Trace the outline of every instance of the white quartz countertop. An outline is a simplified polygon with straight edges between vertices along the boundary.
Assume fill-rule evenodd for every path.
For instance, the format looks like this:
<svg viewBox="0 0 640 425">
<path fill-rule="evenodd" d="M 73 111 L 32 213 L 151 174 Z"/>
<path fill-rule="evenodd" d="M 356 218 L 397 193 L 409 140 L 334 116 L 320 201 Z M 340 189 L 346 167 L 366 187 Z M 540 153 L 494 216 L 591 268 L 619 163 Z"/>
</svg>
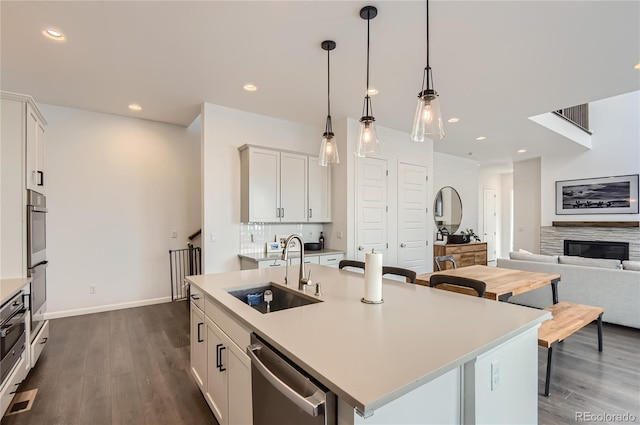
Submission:
<svg viewBox="0 0 640 425">
<path fill-rule="evenodd" d="M 16 294 L 25 286 L 30 283 L 31 279 L 29 278 L 15 278 L 11 279 L 0 279 L 0 304 L 2 304 L 13 297 Z"/>
<path fill-rule="evenodd" d="M 258 262 L 263 261 L 281 260 L 281 253 L 269 253 L 261 252 L 259 253 L 252 253 L 238 254 L 238 257 Z M 324 249 L 326 250 L 310 251 L 305 251 L 305 257 L 312 256 L 318 256 L 336 254 L 344 254 L 344 251 L 331 249 Z M 298 252 L 288 252 L 288 258 L 300 258 L 300 253 Z"/>
<path fill-rule="evenodd" d="M 364 282 L 362 274 L 311 264 L 305 268 L 313 270 L 313 281 L 322 283 L 322 302 L 264 315 L 225 292 L 230 289 L 246 288 L 269 282 L 283 283 L 284 267 L 249 270 L 191 277 L 186 278 L 211 297 L 232 316 L 273 345 L 285 355 L 351 405 L 366 414 L 478 356 L 551 317 L 549 312 L 391 280 L 383 280 L 383 304 L 362 304 Z M 313 297 L 315 285 L 305 292 Z M 296 276 L 297 270 L 290 270 L 290 275 Z"/>
</svg>

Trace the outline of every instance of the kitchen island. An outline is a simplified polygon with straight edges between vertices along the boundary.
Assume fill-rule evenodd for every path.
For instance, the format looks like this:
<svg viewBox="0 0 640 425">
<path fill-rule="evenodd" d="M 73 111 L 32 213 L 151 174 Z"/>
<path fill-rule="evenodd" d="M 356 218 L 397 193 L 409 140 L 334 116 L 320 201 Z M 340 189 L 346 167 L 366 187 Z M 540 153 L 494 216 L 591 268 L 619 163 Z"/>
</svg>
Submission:
<svg viewBox="0 0 640 425">
<path fill-rule="evenodd" d="M 227 292 L 272 282 L 283 285 L 285 269 L 281 267 L 187 277 L 192 286 L 192 327 L 194 318 L 193 309 L 200 305 L 214 334 L 221 330 L 232 349 L 227 351 L 229 359 L 245 361 L 239 354 L 246 352 L 251 331 L 260 336 L 298 366 L 338 396 L 338 424 L 422 423 L 537 423 L 537 327 L 551 315 L 547 312 L 384 279 L 383 304 L 372 305 L 359 302 L 363 295 L 363 275 L 316 265 L 309 265 L 314 283 L 322 282 L 322 296 L 315 297 L 315 285 L 306 289 L 307 296 L 320 299 L 319 303 L 263 314 L 232 296 Z M 250 372 L 243 370 L 239 381 L 228 379 L 228 398 L 222 406 L 216 400 L 215 393 L 197 369 L 198 355 L 192 344 L 192 369 L 207 400 L 221 423 L 234 423 L 234 394 L 243 394 L 236 386 L 250 386 Z M 192 339 L 204 339 L 199 326 L 192 329 Z M 297 276 L 297 267 L 290 267 L 289 277 Z M 207 374 L 216 383 L 217 379 L 209 366 Z M 221 345 L 215 343 L 217 361 Z M 290 285 L 289 290 L 297 291 L 297 285 Z"/>
</svg>

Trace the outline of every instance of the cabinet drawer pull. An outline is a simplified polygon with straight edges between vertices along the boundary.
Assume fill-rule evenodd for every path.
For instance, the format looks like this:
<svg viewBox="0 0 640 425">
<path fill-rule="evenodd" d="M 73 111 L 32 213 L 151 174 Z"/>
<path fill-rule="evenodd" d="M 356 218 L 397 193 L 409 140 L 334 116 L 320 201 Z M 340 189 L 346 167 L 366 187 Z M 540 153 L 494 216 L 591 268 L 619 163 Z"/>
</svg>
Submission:
<svg viewBox="0 0 640 425">
<path fill-rule="evenodd" d="M 221 372 L 226 371 L 226 368 L 223 367 L 222 360 L 222 352 L 226 347 L 223 346 L 223 344 L 217 344 L 216 347 L 216 366 L 219 370 Z"/>
<path fill-rule="evenodd" d="M 201 337 L 201 326 L 205 323 L 198 323 L 197 328 L 197 343 L 204 342 L 204 341 Z"/>
<path fill-rule="evenodd" d="M 329 262 L 336 261 L 336 259 L 334 258 L 329 258 L 324 261 Z"/>
<path fill-rule="evenodd" d="M 312 210 L 310 207 L 309 212 L 309 218 L 312 218 Z"/>
<path fill-rule="evenodd" d="M 43 186 L 44 184 L 44 172 L 42 171 L 36 171 L 37 174 L 39 178 L 38 181 L 37 185 L 39 186 Z"/>
<path fill-rule="evenodd" d="M 48 337 L 44 337 L 40 343 L 40 344 L 44 344 L 43 345 L 47 343 L 48 339 Z"/>
</svg>

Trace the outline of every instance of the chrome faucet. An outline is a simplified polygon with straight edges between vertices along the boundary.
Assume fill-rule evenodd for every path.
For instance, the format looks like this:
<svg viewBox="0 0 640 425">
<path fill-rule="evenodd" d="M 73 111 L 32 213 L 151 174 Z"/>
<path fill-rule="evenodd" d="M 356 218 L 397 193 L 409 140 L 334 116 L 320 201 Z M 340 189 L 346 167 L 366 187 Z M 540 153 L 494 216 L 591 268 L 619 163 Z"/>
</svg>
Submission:
<svg viewBox="0 0 640 425">
<path fill-rule="evenodd" d="M 299 275 L 298 290 L 304 290 L 307 285 L 311 285 L 310 277 L 311 271 L 310 269 L 309 273 L 309 277 L 305 277 L 305 271 L 304 266 L 305 262 L 304 251 L 304 243 L 301 237 L 296 234 L 292 234 L 286 239 L 284 248 L 282 256 L 282 260 L 287 262 L 286 264 L 285 277 L 285 284 L 288 284 L 288 251 L 291 243 L 294 239 L 297 239 L 300 246 L 300 262 Z"/>
</svg>

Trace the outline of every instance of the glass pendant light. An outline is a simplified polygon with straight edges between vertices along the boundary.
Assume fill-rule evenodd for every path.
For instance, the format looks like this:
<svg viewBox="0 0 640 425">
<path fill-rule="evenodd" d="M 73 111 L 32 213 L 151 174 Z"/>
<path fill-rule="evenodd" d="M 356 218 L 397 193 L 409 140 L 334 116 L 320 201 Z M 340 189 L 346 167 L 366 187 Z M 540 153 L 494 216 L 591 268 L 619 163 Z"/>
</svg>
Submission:
<svg viewBox="0 0 640 425">
<path fill-rule="evenodd" d="M 424 142 L 426 138 L 436 138 L 441 139 L 445 137 L 443 122 L 438 99 L 438 95 L 433 86 L 433 81 L 432 70 L 429 63 L 429 1 L 426 0 L 426 58 L 427 62 L 423 75 L 422 90 L 418 95 L 418 99 L 411 136 L 411 140 L 415 142 Z"/>
<path fill-rule="evenodd" d="M 360 121 L 360 129 L 357 146 L 355 154 L 360 157 L 376 156 L 380 155 L 380 146 L 375 127 L 375 119 L 372 114 L 371 100 L 369 94 L 369 58 L 370 36 L 370 20 L 377 16 L 377 8 L 373 6 L 366 6 L 360 10 L 361 18 L 367 20 L 367 68 L 366 93 L 363 106 L 363 115 Z"/>
<path fill-rule="evenodd" d="M 336 42 L 329 40 L 321 42 L 322 49 L 327 51 L 327 109 L 328 111 L 326 121 L 325 131 L 322 139 L 319 156 L 319 166 L 325 166 L 339 164 L 339 156 L 335 137 L 332 128 L 330 109 L 330 51 L 336 48 Z"/>
</svg>

